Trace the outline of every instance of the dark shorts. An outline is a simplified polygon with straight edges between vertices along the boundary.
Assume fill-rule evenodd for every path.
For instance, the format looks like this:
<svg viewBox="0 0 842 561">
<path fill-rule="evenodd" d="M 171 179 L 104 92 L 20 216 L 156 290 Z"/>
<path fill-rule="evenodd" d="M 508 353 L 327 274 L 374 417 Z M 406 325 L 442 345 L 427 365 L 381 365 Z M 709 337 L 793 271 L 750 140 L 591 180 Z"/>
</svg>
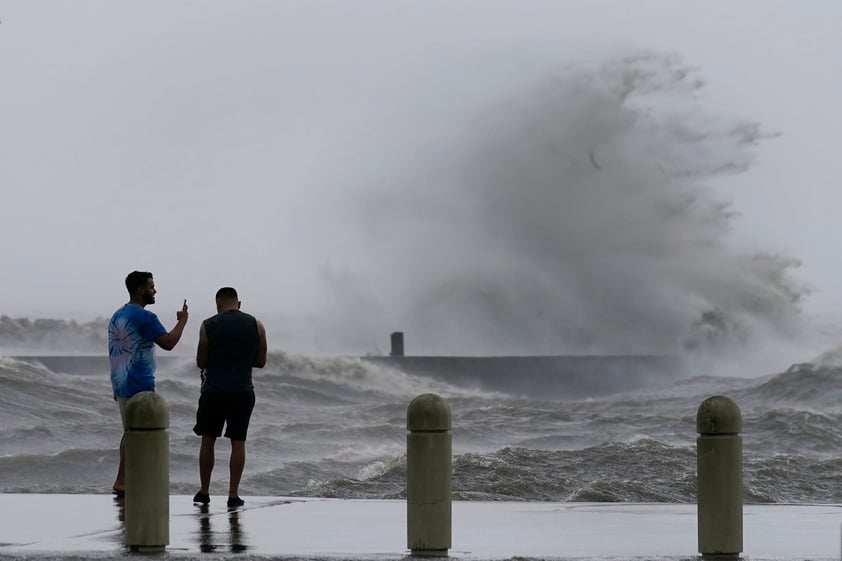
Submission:
<svg viewBox="0 0 842 561">
<path fill-rule="evenodd" d="M 218 437 L 222 436 L 223 424 L 226 428 L 224 436 L 230 439 L 245 441 L 251 416 L 255 403 L 255 395 L 253 391 L 243 392 L 205 392 L 200 395 L 195 425 L 193 431 L 196 435 Z"/>
</svg>

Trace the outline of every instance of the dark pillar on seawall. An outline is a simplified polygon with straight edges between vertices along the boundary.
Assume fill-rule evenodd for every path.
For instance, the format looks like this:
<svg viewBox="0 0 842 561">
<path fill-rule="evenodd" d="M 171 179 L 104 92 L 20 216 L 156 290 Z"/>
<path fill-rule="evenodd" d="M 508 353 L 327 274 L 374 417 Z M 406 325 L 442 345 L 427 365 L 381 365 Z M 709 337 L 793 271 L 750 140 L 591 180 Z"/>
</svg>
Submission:
<svg viewBox="0 0 842 561">
<path fill-rule="evenodd" d="M 390 356 L 404 356 L 404 345 L 403 332 L 392 332 L 391 335 L 391 347 Z"/>
</svg>

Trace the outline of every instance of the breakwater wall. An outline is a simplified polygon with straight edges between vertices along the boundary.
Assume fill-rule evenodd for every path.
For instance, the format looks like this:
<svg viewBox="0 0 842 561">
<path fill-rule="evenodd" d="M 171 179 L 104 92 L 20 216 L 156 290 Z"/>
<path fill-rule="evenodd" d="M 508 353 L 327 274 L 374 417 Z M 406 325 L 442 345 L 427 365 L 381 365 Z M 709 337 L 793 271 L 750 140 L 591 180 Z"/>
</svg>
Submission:
<svg viewBox="0 0 842 561">
<path fill-rule="evenodd" d="M 486 391 L 495 391 L 536 398 L 582 398 L 609 395 L 672 382 L 684 376 L 686 370 L 683 360 L 678 356 L 646 355 L 543 355 L 539 356 L 365 356 L 363 360 L 380 366 L 399 369 L 409 374 L 429 377 L 463 387 L 471 387 Z"/>
<path fill-rule="evenodd" d="M 603 396 L 671 383 L 687 374 L 681 357 L 657 355 L 536 355 L 532 356 L 365 356 L 358 359 L 373 365 L 400 370 L 410 375 L 426 377 L 462 387 L 534 398 L 563 399 L 576 399 Z M 39 355 L 35 356 L 12 356 L 17 359 L 40 364 L 54 372 L 74 374 L 108 373 L 110 369 L 107 355 Z M 159 369 L 190 362 L 193 356 L 181 355 L 161 355 L 157 357 Z"/>
</svg>

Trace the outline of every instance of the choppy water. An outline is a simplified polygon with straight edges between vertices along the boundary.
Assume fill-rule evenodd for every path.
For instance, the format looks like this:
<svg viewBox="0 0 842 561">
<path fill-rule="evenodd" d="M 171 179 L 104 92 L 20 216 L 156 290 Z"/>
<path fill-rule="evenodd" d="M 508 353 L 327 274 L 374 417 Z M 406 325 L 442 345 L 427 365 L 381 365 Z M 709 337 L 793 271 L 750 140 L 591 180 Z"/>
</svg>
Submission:
<svg viewBox="0 0 842 561">
<path fill-rule="evenodd" d="M 842 441 L 842 368 L 803 364 L 760 378 L 695 377 L 672 380 L 648 389 L 591 399 L 545 401 L 498 393 L 482 393 L 380 367 L 361 360 L 271 354 L 266 368 L 255 376 L 258 398 L 249 435 L 247 463 L 240 494 L 356 498 L 401 498 L 405 492 L 406 409 L 413 396 L 432 391 L 447 400 L 453 416 L 453 498 L 465 500 L 694 502 L 695 498 L 695 416 L 700 403 L 710 395 L 726 394 L 742 407 L 745 497 L 748 502 L 801 503 L 842 503 L 842 460 L 838 454 Z M 0 358 L 0 493 L 108 493 L 113 480 L 121 430 L 107 372 L 67 373 L 41 366 L 40 362 Z M 197 488 L 198 437 L 191 433 L 200 383 L 194 366 L 188 358 L 161 365 L 158 374 L 158 391 L 170 405 L 171 491 L 177 494 L 192 494 Z M 227 480 L 227 441 L 219 441 L 212 493 L 224 493 Z"/>
</svg>

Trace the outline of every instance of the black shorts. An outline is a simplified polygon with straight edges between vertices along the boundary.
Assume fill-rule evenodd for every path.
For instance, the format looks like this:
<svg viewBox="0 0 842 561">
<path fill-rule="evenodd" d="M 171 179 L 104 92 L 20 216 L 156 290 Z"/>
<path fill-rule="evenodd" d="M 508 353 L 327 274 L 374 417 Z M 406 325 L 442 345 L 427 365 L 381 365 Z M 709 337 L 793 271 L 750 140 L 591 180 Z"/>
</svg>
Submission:
<svg viewBox="0 0 842 561">
<path fill-rule="evenodd" d="M 253 391 L 242 391 L 240 392 L 205 392 L 200 395 L 195 425 L 193 431 L 196 435 L 218 437 L 222 435 L 223 425 L 226 426 L 225 435 L 228 439 L 245 441 L 251 416 L 255 403 L 255 395 Z"/>
</svg>

